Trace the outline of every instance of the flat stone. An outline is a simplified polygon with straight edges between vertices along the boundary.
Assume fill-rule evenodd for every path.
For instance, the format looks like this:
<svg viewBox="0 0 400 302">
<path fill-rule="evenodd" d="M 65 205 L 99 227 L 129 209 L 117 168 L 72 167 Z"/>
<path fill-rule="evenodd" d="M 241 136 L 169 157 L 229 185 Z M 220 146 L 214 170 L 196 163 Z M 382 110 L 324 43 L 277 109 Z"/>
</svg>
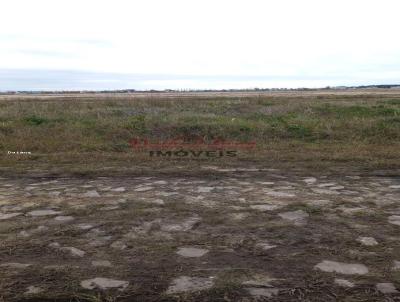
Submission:
<svg viewBox="0 0 400 302">
<path fill-rule="evenodd" d="M 23 214 L 24 213 L 20 213 L 19 212 L 15 213 L 0 213 L 0 220 L 5 220 L 16 217 Z"/>
<path fill-rule="evenodd" d="M 197 188 L 197 192 L 200 193 L 207 193 L 211 192 L 214 188 L 214 187 L 201 186 Z"/>
<path fill-rule="evenodd" d="M 168 184 L 168 182 L 163 180 L 159 180 L 161 181 L 156 181 L 152 182 L 152 184 L 159 185 L 164 185 Z"/>
<path fill-rule="evenodd" d="M 273 197 L 277 197 L 290 198 L 297 196 L 296 195 L 292 193 L 283 192 L 273 191 L 269 191 L 271 192 L 267 192 L 266 194 Z"/>
<path fill-rule="evenodd" d="M 143 192 L 151 190 L 155 189 L 153 188 L 155 187 L 147 186 L 143 186 L 145 187 L 140 187 L 135 189 L 134 191 L 139 192 Z"/>
<path fill-rule="evenodd" d="M 334 187 L 329 187 L 330 190 L 342 190 L 346 187 L 342 186 L 332 186 Z"/>
<path fill-rule="evenodd" d="M 150 200 L 145 200 L 146 203 L 157 205 L 165 205 L 165 202 L 161 199 L 148 199 Z"/>
<path fill-rule="evenodd" d="M 264 288 L 252 287 L 248 287 L 250 288 L 246 288 L 246 289 L 252 297 L 259 298 L 270 298 L 279 293 L 279 289 L 273 288 Z"/>
<path fill-rule="evenodd" d="M 159 196 L 167 197 L 175 195 L 176 195 L 180 194 L 176 192 L 159 192 L 155 194 Z"/>
<path fill-rule="evenodd" d="M 374 239 L 376 238 L 370 237 L 359 237 L 358 236 L 357 241 L 366 246 L 373 246 L 378 245 L 378 242 Z"/>
<path fill-rule="evenodd" d="M 320 194 L 332 195 L 336 195 L 340 194 L 340 193 L 334 190 L 325 189 L 321 188 L 314 188 L 311 190 L 315 193 Z"/>
<path fill-rule="evenodd" d="M 276 247 L 276 245 L 272 245 L 266 242 L 260 242 L 256 244 L 255 247 L 260 249 L 265 250 L 263 251 L 269 250 Z"/>
<path fill-rule="evenodd" d="M 61 246 L 59 243 L 55 242 L 51 243 L 48 245 L 51 249 L 52 248 L 59 249 Z"/>
<path fill-rule="evenodd" d="M 2 263 L 4 264 L 0 264 L 0 267 L 3 267 L 15 269 L 24 269 L 32 265 L 30 264 L 14 263 Z"/>
<path fill-rule="evenodd" d="M 327 206 L 331 205 L 333 202 L 329 200 L 309 200 L 311 201 L 307 201 L 308 206 L 309 205 L 318 207 Z"/>
<path fill-rule="evenodd" d="M 245 212 L 241 212 L 239 213 L 230 213 L 229 216 L 234 220 L 242 220 L 246 219 L 249 215 L 249 213 Z"/>
<path fill-rule="evenodd" d="M 79 223 L 81 224 L 74 225 L 78 228 L 82 230 L 88 230 L 93 228 L 94 226 L 92 224 L 86 223 Z"/>
<path fill-rule="evenodd" d="M 316 182 L 318 180 L 314 177 L 310 177 L 303 179 L 304 182 L 308 184 L 312 184 Z"/>
<path fill-rule="evenodd" d="M 72 216 L 58 216 L 53 219 L 59 222 L 69 222 L 74 220 L 74 217 Z"/>
<path fill-rule="evenodd" d="M 110 261 L 106 260 L 96 260 L 98 261 L 93 261 L 91 262 L 92 266 L 97 267 L 111 267 L 112 265 Z"/>
<path fill-rule="evenodd" d="M 393 261 L 393 265 L 392 269 L 395 270 L 400 270 L 400 261 L 395 261 L 397 260 Z"/>
<path fill-rule="evenodd" d="M 183 257 L 194 258 L 201 257 L 208 253 L 209 251 L 210 250 L 191 247 L 182 247 L 184 248 L 179 248 L 177 252 L 176 253 L 181 256 Z"/>
<path fill-rule="evenodd" d="M 389 188 L 394 189 L 400 189 L 400 185 L 393 185 L 389 186 Z"/>
<path fill-rule="evenodd" d="M 13 212 L 17 212 L 23 209 L 24 208 L 19 205 L 16 205 L 8 204 L 6 205 L 1 207 L 1 210 L 4 212 L 8 212 L 6 213 Z"/>
<path fill-rule="evenodd" d="M 120 290 L 123 290 L 127 288 L 130 282 L 126 281 L 117 280 L 106 278 L 98 277 L 91 279 L 85 280 L 80 283 L 83 288 L 88 289 L 105 289 L 116 288 Z"/>
<path fill-rule="evenodd" d="M 348 275 L 354 274 L 363 275 L 369 273 L 368 269 L 365 265 L 361 264 L 351 264 L 332 261 L 325 260 L 315 266 L 314 268 L 318 269 L 325 272 L 334 272 L 342 274 L 350 274 Z"/>
<path fill-rule="evenodd" d="M 45 268 L 43 269 L 55 270 L 59 271 L 64 270 L 65 266 L 66 265 L 48 265 L 43 267 Z"/>
<path fill-rule="evenodd" d="M 301 225 L 305 223 L 305 219 L 309 217 L 309 214 L 305 212 L 302 210 L 298 210 L 296 211 L 292 211 L 280 213 L 278 215 L 283 219 L 293 222 L 298 225 Z"/>
<path fill-rule="evenodd" d="M 370 210 L 364 207 L 347 207 L 342 206 L 337 208 L 337 209 L 342 211 L 342 212 L 347 215 L 352 215 L 361 213 L 365 213 L 369 211 Z"/>
<path fill-rule="evenodd" d="M 47 231 L 49 228 L 45 226 L 37 226 L 39 227 L 29 230 L 30 231 L 22 230 L 23 231 L 19 232 L 19 236 L 26 237 L 28 237 L 34 234 L 35 234 Z"/>
<path fill-rule="evenodd" d="M 334 278 L 334 283 L 338 285 L 338 286 L 345 287 L 349 288 L 354 287 L 354 284 L 351 282 L 345 279 Z"/>
<path fill-rule="evenodd" d="M 112 238 L 112 236 L 96 236 L 98 237 L 94 237 L 88 244 L 89 246 L 94 247 L 99 247 L 107 245 L 108 243 Z"/>
<path fill-rule="evenodd" d="M 400 216 L 398 215 L 393 215 L 388 217 L 388 222 L 392 224 L 400 226 Z"/>
<path fill-rule="evenodd" d="M 201 221 L 201 218 L 197 217 L 191 217 L 187 219 L 180 223 L 175 223 L 165 224 L 161 225 L 161 229 L 162 231 L 171 232 L 188 231 L 190 230 Z"/>
<path fill-rule="evenodd" d="M 61 247 L 60 250 L 63 251 L 69 252 L 72 255 L 70 256 L 77 257 L 83 257 L 86 253 L 83 251 L 74 247 Z"/>
<path fill-rule="evenodd" d="M 214 281 L 210 278 L 190 277 L 186 276 L 182 276 L 173 280 L 171 285 L 169 287 L 166 292 L 168 294 L 173 294 L 186 292 L 190 292 L 206 290 L 212 288 L 214 284 Z"/>
<path fill-rule="evenodd" d="M 251 209 L 264 212 L 265 211 L 272 211 L 281 208 L 281 206 L 275 205 L 263 204 L 259 204 L 261 205 L 250 205 L 250 207 Z"/>
<path fill-rule="evenodd" d="M 376 286 L 377 290 L 384 294 L 394 294 L 399 292 L 392 283 L 377 283 Z"/>
<path fill-rule="evenodd" d="M 331 187 L 336 186 L 336 183 L 332 182 L 328 183 L 322 183 L 317 186 L 320 188 Z"/>
<path fill-rule="evenodd" d="M 110 245 L 110 246 L 115 249 L 122 250 L 126 249 L 127 247 L 125 243 L 121 241 L 116 241 L 114 242 Z"/>
<path fill-rule="evenodd" d="M 127 190 L 123 187 L 119 187 L 117 188 L 112 189 L 109 191 L 118 192 L 123 192 Z"/>
<path fill-rule="evenodd" d="M 242 282 L 243 287 L 244 286 L 253 287 L 273 287 L 270 283 L 275 280 L 277 279 L 273 278 L 272 278 L 266 275 L 263 275 L 255 274 L 252 279 Z"/>
<path fill-rule="evenodd" d="M 53 192 L 49 192 L 48 195 L 52 197 L 59 197 L 61 193 L 60 191 L 51 191 Z"/>
<path fill-rule="evenodd" d="M 112 205 L 108 206 L 105 206 L 99 209 L 102 211 L 110 211 L 120 209 L 120 206 L 116 205 Z"/>
<path fill-rule="evenodd" d="M 276 183 L 272 182 L 268 182 L 258 181 L 260 182 L 256 182 L 262 185 L 273 185 Z"/>
<path fill-rule="evenodd" d="M 89 190 L 91 191 L 87 191 L 86 193 L 81 194 L 82 197 L 86 197 L 95 198 L 100 197 L 100 194 L 95 190 Z"/>
<path fill-rule="evenodd" d="M 27 291 L 23 294 L 28 295 L 33 295 L 38 294 L 44 291 L 43 290 L 43 289 L 39 287 L 33 286 L 28 286 L 27 289 Z"/>
<path fill-rule="evenodd" d="M 49 216 L 61 214 L 62 212 L 49 209 L 47 210 L 37 210 L 31 211 L 27 213 L 30 216 L 36 217 L 45 216 Z"/>
</svg>

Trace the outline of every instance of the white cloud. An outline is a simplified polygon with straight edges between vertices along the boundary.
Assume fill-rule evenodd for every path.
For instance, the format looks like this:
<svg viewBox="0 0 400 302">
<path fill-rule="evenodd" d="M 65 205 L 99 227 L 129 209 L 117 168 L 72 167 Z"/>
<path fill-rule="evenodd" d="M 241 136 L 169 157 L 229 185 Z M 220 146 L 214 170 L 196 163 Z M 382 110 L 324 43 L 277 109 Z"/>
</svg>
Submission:
<svg viewBox="0 0 400 302">
<path fill-rule="evenodd" d="M 331 75 L 368 82 L 376 78 L 386 77 L 391 72 L 397 76 L 400 69 L 400 41 L 397 37 L 400 26 L 398 15 L 400 4 L 397 0 L 318 0 L 248 0 L 244 1 L 228 0 L 116 0 L 112 1 L 98 0 L 1 0 L 0 5 L 2 16 L 0 20 L 0 68 L 79 70 L 90 71 L 144 74 L 221 75 L 246 75 L 304 77 L 312 76 L 325 83 L 322 77 Z"/>
</svg>

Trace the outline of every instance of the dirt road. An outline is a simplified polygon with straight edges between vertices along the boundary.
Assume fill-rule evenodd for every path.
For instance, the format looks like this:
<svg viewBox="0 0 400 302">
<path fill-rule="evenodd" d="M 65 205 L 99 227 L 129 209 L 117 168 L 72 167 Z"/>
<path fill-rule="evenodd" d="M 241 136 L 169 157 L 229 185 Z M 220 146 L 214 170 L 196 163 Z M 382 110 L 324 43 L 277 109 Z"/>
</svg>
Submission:
<svg viewBox="0 0 400 302">
<path fill-rule="evenodd" d="M 385 301 L 399 300 L 400 281 L 400 178 L 394 174 L 382 175 L 301 173 L 279 170 L 236 169 L 226 170 L 210 166 L 202 169 L 210 173 L 190 177 L 168 176 L 69 178 L 15 178 L 3 177 L 0 181 L 0 301 L 265 301 Z"/>
</svg>

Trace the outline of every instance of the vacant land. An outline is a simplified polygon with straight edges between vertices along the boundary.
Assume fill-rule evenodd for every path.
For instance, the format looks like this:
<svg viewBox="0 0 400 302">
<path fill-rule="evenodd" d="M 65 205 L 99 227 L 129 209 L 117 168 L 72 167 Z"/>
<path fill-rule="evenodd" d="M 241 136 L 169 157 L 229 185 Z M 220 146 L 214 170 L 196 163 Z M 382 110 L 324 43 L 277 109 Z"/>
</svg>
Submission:
<svg viewBox="0 0 400 302">
<path fill-rule="evenodd" d="M 345 95 L 341 93 L 277 93 L 236 96 L 230 93 L 226 95 L 161 95 L 115 96 L 105 95 L 34 97 L 0 97 L 0 166 L 4 169 L 18 170 L 36 169 L 84 172 L 110 170 L 120 171 L 135 168 L 142 165 L 171 165 L 171 161 L 151 159 L 148 152 L 138 152 L 132 149 L 129 143 L 132 138 L 144 138 L 155 141 L 163 141 L 180 137 L 189 141 L 201 138 L 208 142 L 217 139 L 245 142 L 256 141 L 256 150 L 239 151 L 237 158 L 219 158 L 215 160 L 220 163 L 253 162 L 269 167 L 278 165 L 324 167 L 351 165 L 360 168 L 388 168 L 399 167 L 400 127 L 400 95 L 392 92 L 362 94 L 358 91 Z M 192 166 L 198 163 L 186 159 L 179 164 Z M 31 152 L 31 154 L 7 154 L 13 152 Z"/>
<path fill-rule="evenodd" d="M 184 301 L 400 301 L 400 207 L 400 96 L 392 91 L 343 94 L 326 91 L 322 93 L 276 93 L 234 95 L 190 94 L 160 95 L 0 97 L 0 302 L 73 301 L 77 302 Z M 213 148 L 210 144 L 216 139 L 225 142 L 256 143 L 255 149 L 237 149 L 237 156 L 168 156 L 152 157 L 147 150 L 132 148 L 132 138 L 158 143 L 182 137 L 181 145 L 164 147 L 176 150 L 195 148 L 194 152 Z M 202 143 L 192 148 L 195 141 Z"/>
</svg>

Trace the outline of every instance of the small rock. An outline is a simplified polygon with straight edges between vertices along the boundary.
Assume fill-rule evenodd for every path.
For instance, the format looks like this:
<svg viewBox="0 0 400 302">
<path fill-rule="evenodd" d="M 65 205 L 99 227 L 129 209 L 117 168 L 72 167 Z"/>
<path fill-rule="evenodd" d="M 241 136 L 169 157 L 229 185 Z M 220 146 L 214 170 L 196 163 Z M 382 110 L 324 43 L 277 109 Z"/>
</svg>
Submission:
<svg viewBox="0 0 400 302">
<path fill-rule="evenodd" d="M 93 228 L 94 226 L 90 224 L 86 223 L 80 223 L 82 224 L 77 224 L 76 227 L 82 230 L 88 230 Z"/>
<path fill-rule="evenodd" d="M 400 189 L 400 185 L 393 185 L 389 186 L 389 188 L 394 189 Z"/>
<path fill-rule="evenodd" d="M 377 290 L 384 294 L 391 294 L 398 293 L 398 291 L 392 283 L 377 283 L 376 286 Z"/>
<path fill-rule="evenodd" d="M 151 200 L 146 200 L 146 204 L 147 203 L 158 205 L 165 205 L 165 202 L 161 199 L 149 199 Z"/>
<path fill-rule="evenodd" d="M 298 211 L 293 211 L 281 213 L 277 214 L 283 219 L 288 220 L 295 223 L 297 225 L 301 225 L 305 223 L 305 219 L 309 217 L 309 214 L 305 212 L 302 210 L 296 210 Z"/>
<path fill-rule="evenodd" d="M 229 214 L 232 219 L 235 220 L 241 220 L 246 219 L 249 215 L 250 214 L 245 212 L 242 212 L 238 213 L 231 213 Z"/>
<path fill-rule="evenodd" d="M 266 182 L 260 181 L 257 183 L 264 185 L 273 185 L 276 183 L 272 182 Z"/>
<path fill-rule="evenodd" d="M 260 205 L 250 205 L 250 208 L 254 210 L 263 211 L 272 211 L 281 208 L 281 206 L 276 205 L 262 204 Z"/>
<path fill-rule="evenodd" d="M 291 193 L 283 192 L 273 191 L 269 191 L 271 192 L 267 192 L 266 194 L 273 197 L 277 197 L 290 198 L 297 196 L 296 195 Z"/>
<path fill-rule="evenodd" d="M 362 244 L 366 246 L 373 246 L 378 245 L 378 242 L 372 237 L 358 237 L 357 240 L 358 241 Z"/>
<path fill-rule="evenodd" d="M 33 286 L 28 286 L 27 289 L 27 291 L 23 294 L 28 295 L 33 295 L 38 294 L 44 291 L 43 290 L 43 289 L 39 287 Z"/>
<path fill-rule="evenodd" d="M 400 261 L 395 261 L 397 260 L 393 261 L 393 265 L 392 269 L 395 270 L 400 270 Z"/>
<path fill-rule="evenodd" d="M 251 288 L 246 288 L 250 295 L 256 298 L 262 298 L 267 297 L 265 298 L 270 298 L 279 293 L 279 289 L 273 288 L 267 288 L 249 287 Z"/>
<path fill-rule="evenodd" d="M 342 274 L 356 274 L 363 275 L 368 273 L 368 269 L 365 265 L 361 264 L 350 264 L 332 261 L 325 260 L 313 267 L 321 270 L 325 272 L 334 272 Z"/>
<path fill-rule="evenodd" d="M 37 217 L 44 216 L 48 216 L 62 214 L 60 213 L 62 212 L 49 209 L 50 210 L 37 210 L 31 211 L 27 213 L 30 216 Z"/>
<path fill-rule="evenodd" d="M 345 279 L 341 279 L 335 278 L 334 281 L 334 283 L 338 285 L 338 286 L 352 288 L 350 287 L 354 287 L 354 284 L 351 282 Z"/>
<path fill-rule="evenodd" d="M 52 242 L 54 243 L 50 243 L 48 246 L 51 248 L 53 248 L 57 249 L 61 247 L 62 246 L 58 243 L 56 242 Z"/>
<path fill-rule="evenodd" d="M 51 191 L 53 192 L 49 192 L 48 195 L 51 197 L 59 197 L 61 193 L 62 192 L 56 191 Z"/>
<path fill-rule="evenodd" d="M 342 190 L 346 187 L 342 186 L 332 186 L 334 187 L 329 187 L 330 190 Z"/>
<path fill-rule="evenodd" d="M 261 249 L 265 251 L 276 247 L 276 245 L 272 245 L 266 242 L 262 242 L 258 243 L 254 246 L 257 248 Z"/>
<path fill-rule="evenodd" d="M 398 215 L 393 215 L 388 217 L 388 222 L 392 224 L 400 226 L 400 216 Z"/>
<path fill-rule="evenodd" d="M 95 190 L 92 190 L 88 191 L 80 196 L 84 197 L 91 197 L 95 198 L 100 197 L 100 194 Z"/>
<path fill-rule="evenodd" d="M 109 191 L 118 192 L 123 192 L 127 190 L 123 187 L 117 187 L 119 188 L 112 189 Z"/>
<path fill-rule="evenodd" d="M 153 187 L 149 186 L 143 186 L 145 187 L 140 187 L 135 189 L 134 191 L 139 192 L 143 192 L 148 191 L 154 189 Z"/>
<path fill-rule="evenodd" d="M 86 289 L 102 289 L 117 288 L 122 291 L 128 287 L 129 283 L 128 281 L 124 281 L 111 279 L 107 278 L 97 277 L 97 278 L 81 281 L 81 286 Z"/>
<path fill-rule="evenodd" d="M 58 216 L 53 219 L 59 222 L 68 222 L 74 220 L 74 217 L 72 216 Z"/>
<path fill-rule="evenodd" d="M 333 202 L 329 200 L 310 200 L 312 201 L 307 201 L 307 204 L 313 206 L 317 207 L 328 206 L 332 204 Z"/>
<path fill-rule="evenodd" d="M 319 188 L 314 188 L 311 190 L 315 193 L 320 194 L 335 195 L 339 195 L 340 193 L 334 190 Z"/>
<path fill-rule="evenodd" d="M 0 213 L 0 220 L 5 220 L 16 217 L 23 214 L 24 213 L 19 213 L 20 212 L 16 213 L 4 213 L 6 214 Z"/>
<path fill-rule="evenodd" d="M 163 180 L 159 181 L 155 181 L 151 184 L 160 185 L 164 185 L 168 184 L 168 182 Z"/>
<path fill-rule="evenodd" d="M 194 258 L 201 257 L 208 253 L 209 252 L 207 249 L 203 249 L 191 247 L 182 247 L 184 248 L 179 248 L 177 252 L 176 253 L 181 256 L 183 257 Z"/>
<path fill-rule="evenodd" d="M 61 247 L 60 250 L 63 251 L 69 252 L 72 255 L 70 256 L 77 257 L 82 257 L 86 254 L 85 252 L 74 247 Z"/>
<path fill-rule="evenodd" d="M 162 231 L 171 232 L 176 232 L 183 231 L 183 232 L 191 230 L 191 229 L 201 221 L 201 218 L 197 217 L 191 217 L 187 219 L 180 223 L 176 223 L 166 224 L 161 225 L 161 229 Z"/>
<path fill-rule="evenodd" d="M 106 260 L 96 260 L 98 261 L 93 261 L 91 262 L 92 266 L 97 267 L 111 267 L 112 265 L 110 261 Z"/>
<path fill-rule="evenodd" d="M 211 192 L 214 188 L 215 187 L 209 187 L 201 186 L 197 188 L 197 192 L 200 193 L 207 193 Z"/>
<path fill-rule="evenodd" d="M 275 280 L 277 280 L 277 279 L 269 277 L 270 276 L 255 274 L 252 279 L 242 282 L 243 287 L 244 286 L 253 287 L 273 287 L 270 283 Z"/>
<path fill-rule="evenodd" d="M 335 185 L 337 184 L 333 182 L 330 183 L 322 183 L 317 186 L 321 188 L 336 186 Z"/>
<path fill-rule="evenodd" d="M 303 179 L 304 182 L 308 184 L 312 184 L 316 182 L 317 180 L 317 179 L 313 177 L 311 177 Z"/>
<path fill-rule="evenodd" d="M 212 288 L 214 284 L 212 278 L 205 278 L 195 277 L 181 276 L 181 277 L 174 279 L 168 289 L 166 293 L 169 294 L 198 291 L 205 290 Z"/>
<path fill-rule="evenodd" d="M 15 269 L 24 269 L 32 265 L 30 264 L 14 263 L 2 263 L 4 264 L 0 264 L 0 267 L 3 267 Z"/>
<path fill-rule="evenodd" d="M 99 209 L 102 211 L 110 211 L 120 209 L 120 206 L 116 205 L 109 205 L 111 206 L 106 206 Z"/>
<path fill-rule="evenodd" d="M 115 249 L 122 250 L 126 249 L 127 247 L 125 243 L 121 241 L 116 241 L 112 243 L 111 246 L 111 247 Z"/>
</svg>

